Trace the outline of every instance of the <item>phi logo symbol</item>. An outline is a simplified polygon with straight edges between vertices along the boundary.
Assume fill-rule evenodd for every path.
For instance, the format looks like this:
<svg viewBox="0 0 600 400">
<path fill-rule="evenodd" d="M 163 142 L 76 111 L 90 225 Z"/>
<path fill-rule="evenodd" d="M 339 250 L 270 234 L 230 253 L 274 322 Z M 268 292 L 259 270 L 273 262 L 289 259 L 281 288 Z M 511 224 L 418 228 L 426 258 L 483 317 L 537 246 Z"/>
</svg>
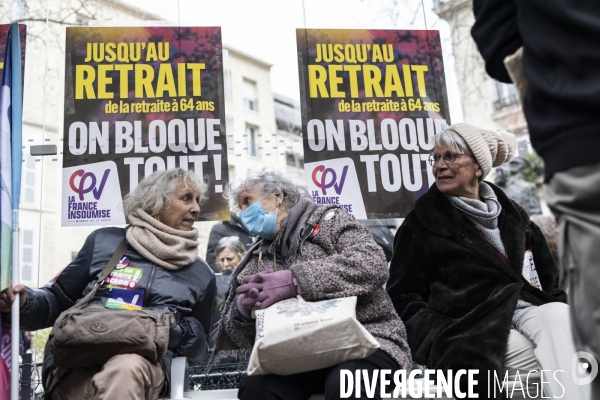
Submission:
<svg viewBox="0 0 600 400">
<path fill-rule="evenodd" d="M 313 170 L 312 175 L 312 180 L 315 185 L 321 189 L 323 195 L 327 195 L 327 189 L 333 187 L 336 193 L 339 195 L 343 192 L 342 191 L 348 169 L 347 165 L 343 168 L 339 183 L 338 182 L 336 171 L 332 168 L 327 168 L 323 165 L 319 165 Z M 319 171 L 321 173 L 319 178 L 318 175 Z"/>
<path fill-rule="evenodd" d="M 69 179 L 69 184 L 72 190 L 79 195 L 79 200 L 84 201 L 84 194 L 87 193 L 92 192 L 95 199 L 99 201 L 110 171 L 111 170 L 106 169 L 103 175 L 98 188 L 96 188 L 97 179 L 94 173 L 90 172 L 86 172 L 82 169 L 81 169 L 74 172 Z M 76 183 L 76 177 L 80 177 L 79 181 Z"/>
</svg>

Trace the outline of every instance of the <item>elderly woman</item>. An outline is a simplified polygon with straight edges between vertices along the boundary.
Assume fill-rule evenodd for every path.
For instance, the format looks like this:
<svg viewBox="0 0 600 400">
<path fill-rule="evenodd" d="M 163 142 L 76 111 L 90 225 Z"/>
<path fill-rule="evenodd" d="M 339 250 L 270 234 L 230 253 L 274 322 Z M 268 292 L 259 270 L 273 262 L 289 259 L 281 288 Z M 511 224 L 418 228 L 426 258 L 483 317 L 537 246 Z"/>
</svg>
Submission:
<svg viewBox="0 0 600 400">
<path fill-rule="evenodd" d="M 245 247 L 238 236 L 231 236 L 227 237 L 224 237 L 220 239 L 214 251 L 216 259 L 218 262 L 221 269 L 224 273 L 233 271 L 237 265 L 238 265 L 246 251 Z"/>
<path fill-rule="evenodd" d="M 113 309 L 117 295 L 121 300 L 130 298 L 122 292 L 132 290 L 141 295 L 133 298 L 127 306 L 162 311 L 179 312 L 183 317 L 170 331 L 167 355 L 159 362 L 153 363 L 138 354 L 123 354 L 112 357 L 100 368 L 80 368 L 64 369 L 55 367 L 47 344 L 43 370 L 43 381 L 46 392 L 54 399 L 155 399 L 166 392 L 165 374 L 169 371 L 172 358 L 177 355 L 186 356 L 191 364 L 198 364 L 206 354 L 215 293 L 215 278 L 207 264 L 198 257 L 198 230 L 192 226 L 199 215 L 201 202 L 206 191 L 206 185 L 191 171 L 175 169 L 156 173 L 141 181 L 134 192 L 126 196 L 123 206 L 131 225 L 124 228 L 101 228 L 91 233 L 75 259 L 52 281 L 40 289 L 32 290 L 21 285 L 6 289 L 0 296 L 1 311 L 7 314 L 14 299 L 13 291 L 21 294 L 20 301 L 22 329 L 33 330 L 51 327 L 59 315 L 91 291 L 98 277 L 121 242 L 125 237 L 129 245 L 119 264 L 130 268 L 120 271 L 120 277 L 129 270 L 128 284 L 120 287 L 109 286 L 110 276 L 98 290 L 91 301 Z M 124 309 L 112 312 L 129 312 Z"/>
<path fill-rule="evenodd" d="M 297 184 L 283 173 L 264 169 L 249 175 L 239 186 L 231 189 L 230 200 L 233 206 L 241 211 L 241 219 L 248 230 L 259 238 L 239 264 L 232 276 L 232 292 L 227 301 L 219 328 L 216 352 L 227 350 L 224 355 L 252 350 L 256 331 L 252 311 L 266 308 L 276 302 L 301 294 L 305 300 L 314 301 L 352 296 L 358 296 L 356 311 L 357 318 L 380 343 L 380 349 L 365 359 L 350 361 L 333 367 L 286 376 L 271 375 L 251 376 L 243 378 L 238 395 L 240 399 L 308 399 L 314 393 L 324 392 L 328 399 L 340 398 L 340 369 L 361 369 L 371 371 L 375 369 L 410 369 L 411 361 L 403 324 L 395 313 L 389 298 L 383 287 L 388 275 L 384 254 L 367 230 L 339 206 L 317 206 L 312 200 L 306 188 Z M 262 284 L 248 285 L 260 272 Z"/>
<path fill-rule="evenodd" d="M 215 257 L 222 271 L 216 274 L 216 280 L 217 290 L 213 321 L 215 325 L 220 319 L 220 314 L 223 310 L 225 300 L 227 297 L 230 287 L 230 280 L 232 272 L 239 263 L 246 251 L 245 247 L 237 236 L 222 237 L 217 244 L 214 251 Z"/>
<path fill-rule="evenodd" d="M 455 124 L 436 135 L 434 149 L 429 159 L 436 183 L 421 197 L 396 234 L 387 288 L 396 310 L 406 325 L 408 340 L 415 361 L 433 369 L 479 369 L 479 398 L 488 398 L 488 371 L 492 387 L 494 372 L 501 382 L 507 369 L 511 376 L 519 370 L 524 384 L 528 371 L 544 369 L 544 392 L 557 398 L 586 399 L 587 388 L 574 384 L 571 373 L 571 362 L 575 352 L 569 326 L 569 309 L 565 302 L 565 293 L 558 288 L 558 271 L 541 231 L 530 219 L 526 211 L 508 197 L 497 187 L 483 180 L 491 169 L 511 159 L 516 144 L 514 135 L 506 132 L 492 132 L 465 124 Z"/>
</svg>

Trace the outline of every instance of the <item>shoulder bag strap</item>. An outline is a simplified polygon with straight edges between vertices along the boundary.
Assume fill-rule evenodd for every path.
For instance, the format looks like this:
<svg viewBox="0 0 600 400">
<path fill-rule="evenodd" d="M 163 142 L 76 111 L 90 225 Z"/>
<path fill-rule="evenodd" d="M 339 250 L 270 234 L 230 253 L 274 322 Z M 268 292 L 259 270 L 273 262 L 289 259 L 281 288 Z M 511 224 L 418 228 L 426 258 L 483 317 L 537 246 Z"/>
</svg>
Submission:
<svg viewBox="0 0 600 400">
<path fill-rule="evenodd" d="M 92 290 L 83 298 L 77 303 L 72 307 L 77 308 L 81 308 L 88 304 L 91 299 L 95 294 L 98 288 L 102 283 L 106 279 L 125 253 L 128 247 L 128 243 L 125 237 L 123 239 L 101 273 Z"/>
</svg>

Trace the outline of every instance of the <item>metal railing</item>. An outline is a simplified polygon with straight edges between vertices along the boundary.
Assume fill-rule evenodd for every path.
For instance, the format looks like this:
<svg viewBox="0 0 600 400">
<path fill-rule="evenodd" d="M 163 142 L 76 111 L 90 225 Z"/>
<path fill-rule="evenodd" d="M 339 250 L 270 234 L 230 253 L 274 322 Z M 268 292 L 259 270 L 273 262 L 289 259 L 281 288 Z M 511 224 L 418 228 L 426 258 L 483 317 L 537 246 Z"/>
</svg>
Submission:
<svg viewBox="0 0 600 400">
<path fill-rule="evenodd" d="M 19 390 L 19 400 L 43 400 L 44 394 L 41 379 L 41 371 L 42 363 L 33 363 L 31 354 L 26 353 L 22 355 L 23 359 L 23 363 L 20 365 Z"/>
<path fill-rule="evenodd" d="M 212 368 L 210 372 L 207 372 L 205 367 L 189 367 L 189 383 L 188 390 L 196 391 L 209 390 L 232 389 L 237 389 L 240 385 L 242 377 L 246 374 L 248 362 L 241 362 L 237 363 L 231 363 L 219 365 Z"/>
</svg>

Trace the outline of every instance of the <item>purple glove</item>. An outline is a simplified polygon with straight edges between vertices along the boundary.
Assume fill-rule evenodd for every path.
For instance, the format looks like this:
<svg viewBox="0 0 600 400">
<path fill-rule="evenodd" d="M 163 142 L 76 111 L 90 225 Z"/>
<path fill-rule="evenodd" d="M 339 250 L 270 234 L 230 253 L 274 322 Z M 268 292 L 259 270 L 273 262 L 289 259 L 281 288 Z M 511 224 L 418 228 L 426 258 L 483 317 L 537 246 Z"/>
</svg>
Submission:
<svg viewBox="0 0 600 400">
<path fill-rule="evenodd" d="M 244 285 L 238 287 L 238 291 L 241 287 L 243 287 L 247 286 L 245 284 L 251 283 L 253 283 L 257 280 L 261 280 L 264 275 L 264 274 L 268 274 L 273 273 L 273 270 L 270 268 L 262 272 L 257 274 L 247 276 L 243 278 L 243 281 Z M 244 290 L 243 292 L 247 292 L 249 289 L 248 290 Z M 241 291 L 237 293 L 241 293 L 242 291 Z"/>
<path fill-rule="evenodd" d="M 253 307 L 258 310 L 266 308 L 277 302 L 294 297 L 299 293 L 297 283 L 293 276 L 292 272 L 288 270 L 282 271 L 272 272 L 268 271 L 245 277 L 243 281 L 246 283 L 235 290 L 239 294 L 246 294 L 246 298 L 242 302 L 243 307 L 247 307 L 254 301 Z M 258 295 L 255 299 L 255 290 L 258 291 Z"/>
<path fill-rule="evenodd" d="M 240 314 L 245 320 L 249 321 L 253 320 L 252 314 L 259 292 L 257 289 L 252 289 L 245 294 L 239 294 L 237 301 L 237 307 Z"/>
<path fill-rule="evenodd" d="M 259 292 L 256 288 L 243 292 L 237 292 L 240 293 L 237 300 L 237 307 L 240 314 L 244 320 L 248 321 L 252 321 L 253 319 L 252 315 Z M 244 284 L 252 282 L 257 278 L 259 274 L 256 274 L 247 276 L 243 280 Z M 261 273 L 265 274 L 272 273 L 272 269 L 269 268 Z"/>
</svg>

